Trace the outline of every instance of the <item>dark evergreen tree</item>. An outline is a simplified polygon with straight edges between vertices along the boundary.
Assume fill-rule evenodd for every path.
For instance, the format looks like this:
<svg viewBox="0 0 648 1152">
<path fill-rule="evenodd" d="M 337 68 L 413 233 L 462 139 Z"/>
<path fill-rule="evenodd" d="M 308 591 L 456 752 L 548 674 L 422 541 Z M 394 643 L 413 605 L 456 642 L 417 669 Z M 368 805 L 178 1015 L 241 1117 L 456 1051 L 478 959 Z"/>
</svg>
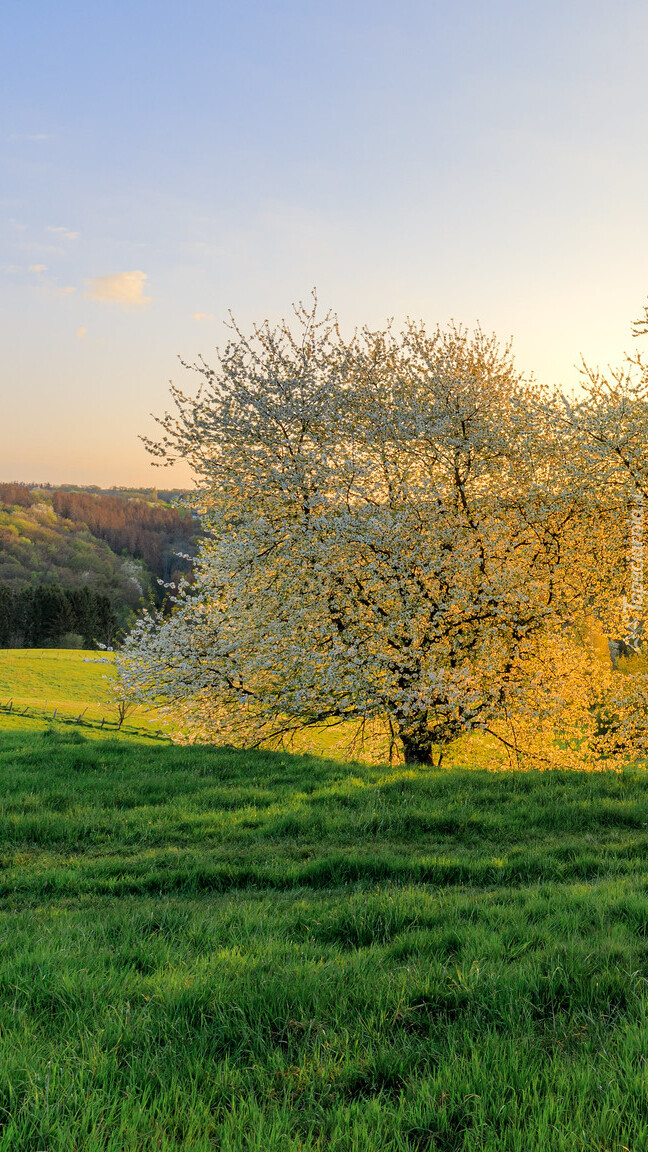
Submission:
<svg viewBox="0 0 648 1152">
<path fill-rule="evenodd" d="M 110 599 L 88 587 L 67 590 L 56 584 L 25 588 L 17 592 L 5 585 L 0 585 L 0 647 L 58 647 L 70 633 L 80 635 L 84 647 L 93 648 L 99 644 L 112 645 L 119 629 L 118 617 Z"/>
<path fill-rule="evenodd" d="M 74 632 L 74 618 L 72 608 L 64 589 L 57 585 L 41 585 L 33 589 L 31 596 L 29 631 L 30 646 L 36 647 L 47 646 L 55 646 L 55 642 L 67 633 Z"/>
<path fill-rule="evenodd" d="M 5 648 L 10 646 L 15 625 L 16 597 L 13 591 L 5 585 L 0 585 L 0 648 Z"/>
</svg>

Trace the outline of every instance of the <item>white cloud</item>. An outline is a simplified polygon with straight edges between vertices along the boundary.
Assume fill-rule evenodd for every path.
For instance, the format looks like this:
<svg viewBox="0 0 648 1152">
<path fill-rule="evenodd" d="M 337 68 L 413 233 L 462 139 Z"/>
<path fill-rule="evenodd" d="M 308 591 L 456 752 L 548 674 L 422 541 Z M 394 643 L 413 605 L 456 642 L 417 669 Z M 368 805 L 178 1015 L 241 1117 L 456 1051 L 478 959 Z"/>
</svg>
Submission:
<svg viewBox="0 0 648 1152">
<path fill-rule="evenodd" d="M 8 136 L 9 141 L 20 141 L 39 142 L 51 139 L 54 137 L 49 133 L 37 133 L 33 134 L 13 133 Z"/>
<path fill-rule="evenodd" d="M 76 329 L 76 335 L 78 340 L 83 340 L 87 333 L 87 328 L 82 326 Z"/>
<path fill-rule="evenodd" d="M 125 272 L 99 276 L 86 281 L 87 289 L 86 295 L 92 299 L 104 303 L 113 303 L 126 308 L 147 305 L 152 298 L 143 294 L 144 284 L 148 277 L 142 270 L 134 270 Z"/>
<path fill-rule="evenodd" d="M 71 240 L 75 240 L 79 238 L 80 232 L 72 231 L 63 226 L 48 226 L 46 230 L 49 232 L 62 235 L 66 239 Z"/>
<path fill-rule="evenodd" d="M 212 314 L 206 314 L 201 312 L 197 312 L 192 314 L 192 319 L 199 321 L 213 321 L 214 318 Z"/>
<path fill-rule="evenodd" d="M 39 288 L 55 296 L 66 296 L 72 294 L 76 291 L 75 287 L 70 285 L 64 286 L 57 284 L 56 280 L 46 274 L 48 270 L 48 266 L 44 264 L 34 264 L 29 266 L 29 271 L 36 275 Z"/>
</svg>

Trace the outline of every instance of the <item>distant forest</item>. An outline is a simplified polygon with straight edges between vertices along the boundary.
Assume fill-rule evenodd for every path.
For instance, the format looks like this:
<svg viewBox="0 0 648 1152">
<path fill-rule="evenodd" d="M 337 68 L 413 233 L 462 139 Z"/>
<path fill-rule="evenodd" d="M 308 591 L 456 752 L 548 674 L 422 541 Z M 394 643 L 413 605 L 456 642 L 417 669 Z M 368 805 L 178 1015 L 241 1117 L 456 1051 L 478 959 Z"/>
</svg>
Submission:
<svg viewBox="0 0 648 1152">
<path fill-rule="evenodd" d="M 57 516 L 75 523 L 84 524 L 96 538 L 104 540 L 115 553 L 125 553 L 143 560 L 150 572 L 164 581 L 170 581 L 185 569 L 179 567 L 178 554 L 193 536 L 194 528 L 191 517 L 187 512 L 182 516 L 177 509 L 161 503 L 151 503 L 144 500 L 105 495 L 92 495 L 79 492 L 57 490 L 52 493 L 52 506 Z"/>
<path fill-rule="evenodd" d="M 0 648 L 13 647 L 74 647 L 93 648 L 100 644 L 111 646 L 119 631 L 119 617 L 109 598 L 95 591 L 86 585 L 80 588 L 66 589 L 57 584 L 45 584 L 16 591 L 5 585 L 0 585 Z"/>
<path fill-rule="evenodd" d="M 148 604 L 163 606 L 169 592 L 160 583 L 175 583 L 181 578 L 191 578 L 191 556 L 195 551 L 198 526 L 190 511 L 171 502 L 183 493 L 123 490 L 103 491 L 0 483 L 0 647 L 92 646 L 113 643 L 130 628 L 135 612 Z"/>
</svg>

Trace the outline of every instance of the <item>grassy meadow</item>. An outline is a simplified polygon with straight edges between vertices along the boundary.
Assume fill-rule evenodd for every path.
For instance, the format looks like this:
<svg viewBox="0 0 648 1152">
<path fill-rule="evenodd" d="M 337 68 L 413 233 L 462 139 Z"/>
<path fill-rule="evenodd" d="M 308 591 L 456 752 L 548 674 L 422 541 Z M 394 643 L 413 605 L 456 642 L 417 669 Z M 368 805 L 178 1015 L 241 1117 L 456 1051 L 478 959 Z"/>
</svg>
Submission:
<svg viewBox="0 0 648 1152">
<path fill-rule="evenodd" d="M 30 720 L 0 735 L 0 1152 L 239 1152 L 548 1152 L 641 1152 L 648 1147 L 648 776 L 640 769 L 617 773 L 549 773 L 373 766 L 311 756 L 113 738 L 66 723 L 36 731 Z"/>
<path fill-rule="evenodd" d="M 116 706 L 110 694 L 115 673 L 112 654 L 99 651 L 52 649 L 0 649 L 0 731 L 43 731 L 53 723 L 60 725 L 78 725 L 88 736 L 103 733 L 117 734 L 118 718 Z M 164 730 L 164 722 L 153 712 L 140 707 L 130 710 L 118 735 L 139 736 Z"/>
</svg>

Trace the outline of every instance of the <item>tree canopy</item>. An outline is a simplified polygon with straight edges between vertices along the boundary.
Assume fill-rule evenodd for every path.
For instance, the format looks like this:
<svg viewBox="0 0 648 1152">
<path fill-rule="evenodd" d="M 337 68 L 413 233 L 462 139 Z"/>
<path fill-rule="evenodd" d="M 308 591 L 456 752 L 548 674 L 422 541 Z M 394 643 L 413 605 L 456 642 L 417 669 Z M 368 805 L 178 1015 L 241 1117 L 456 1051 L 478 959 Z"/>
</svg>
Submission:
<svg viewBox="0 0 648 1152">
<path fill-rule="evenodd" d="M 236 327 L 216 366 L 193 364 L 202 381 L 196 396 L 174 389 L 175 411 L 161 418 L 162 440 L 148 447 L 163 461 L 181 456 L 192 464 L 200 487 L 196 500 L 206 529 L 193 587 L 180 587 L 171 617 L 142 616 L 119 657 L 125 690 L 166 700 L 212 738 L 256 743 L 311 726 L 343 725 L 349 731 L 375 732 L 383 725 L 407 761 L 437 761 L 460 735 L 476 729 L 494 734 L 516 756 L 528 751 L 547 760 L 549 746 L 594 757 L 643 737 L 641 677 L 634 677 L 629 705 L 592 638 L 598 628 L 619 635 L 622 597 L 628 578 L 625 517 L 628 502 L 642 484 L 636 423 L 645 410 L 645 372 L 619 374 L 610 380 L 589 372 L 579 402 L 569 401 L 517 372 L 510 350 L 482 331 L 408 323 L 401 331 L 364 329 L 345 339 L 334 315 L 318 318 L 316 305 L 296 308 L 293 321 L 257 326 L 249 337 Z"/>
</svg>

